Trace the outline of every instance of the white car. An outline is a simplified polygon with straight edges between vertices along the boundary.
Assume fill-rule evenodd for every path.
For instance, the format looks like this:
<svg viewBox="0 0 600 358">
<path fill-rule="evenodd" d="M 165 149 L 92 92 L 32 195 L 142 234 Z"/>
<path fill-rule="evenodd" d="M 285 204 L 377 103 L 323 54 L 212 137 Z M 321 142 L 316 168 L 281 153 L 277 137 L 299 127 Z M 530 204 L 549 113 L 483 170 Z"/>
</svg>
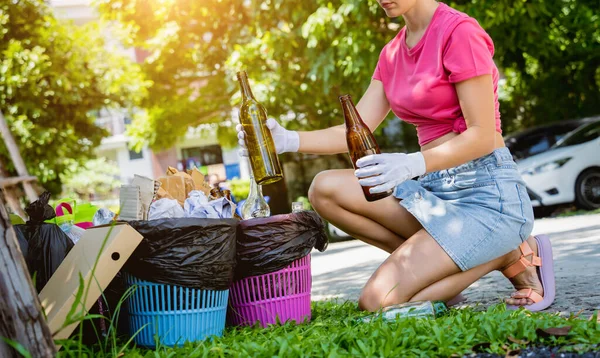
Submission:
<svg viewBox="0 0 600 358">
<path fill-rule="evenodd" d="M 565 135 L 547 150 L 541 153 L 530 156 L 517 162 L 519 170 L 527 186 L 528 193 L 534 207 L 547 206 L 574 202 L 580 207 L 586 209 L 600 209 L 600 119 L 587 122 Z"/>
</svg>

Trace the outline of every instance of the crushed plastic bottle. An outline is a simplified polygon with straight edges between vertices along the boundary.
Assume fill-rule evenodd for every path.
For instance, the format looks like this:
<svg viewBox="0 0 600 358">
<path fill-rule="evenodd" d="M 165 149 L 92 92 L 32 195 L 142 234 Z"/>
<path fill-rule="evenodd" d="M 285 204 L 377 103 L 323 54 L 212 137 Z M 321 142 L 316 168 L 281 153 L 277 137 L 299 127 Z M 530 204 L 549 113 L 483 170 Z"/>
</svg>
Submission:
<svg viewBox="0 0 600 358">
<path fill-rule="evenodd" d="M 381 318 L 385 321 L 393 321 L 399 318 L 408 318 L 412 317 L 423 318 L 437 318 L 448 312 L 448 309 L 445 303 L 441 301 L 416 301 L 391 306 L 383 308 L 380 312 L 361 318 L 360 321 L 365 322 L 370 322 Z"/>
</svg>

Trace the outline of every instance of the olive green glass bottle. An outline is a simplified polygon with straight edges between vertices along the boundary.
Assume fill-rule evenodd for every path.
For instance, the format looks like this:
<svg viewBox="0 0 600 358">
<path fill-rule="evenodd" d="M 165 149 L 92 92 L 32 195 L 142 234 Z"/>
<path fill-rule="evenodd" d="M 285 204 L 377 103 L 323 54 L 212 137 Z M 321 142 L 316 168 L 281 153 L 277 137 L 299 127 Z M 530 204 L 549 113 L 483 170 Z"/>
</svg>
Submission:
<svg viewBox="0 0 600 358">
<path fill-rule="evenodd" d="M 246 71 L 239 71 L 237 75 L 242 95 L 242 105 L 240 109 L 240 123 L 242 124 L 245 134 L 245 141 L 253 174 L 257 184 L 264 185 L 274 183 L 282 179 L 283 177 L 281 166 L 276 151 L 272 136 L 270 131 L 266 125 L 267 117 L 267 113 L 264 107 L 253 96 L 249 83 Z"/>
</svg>

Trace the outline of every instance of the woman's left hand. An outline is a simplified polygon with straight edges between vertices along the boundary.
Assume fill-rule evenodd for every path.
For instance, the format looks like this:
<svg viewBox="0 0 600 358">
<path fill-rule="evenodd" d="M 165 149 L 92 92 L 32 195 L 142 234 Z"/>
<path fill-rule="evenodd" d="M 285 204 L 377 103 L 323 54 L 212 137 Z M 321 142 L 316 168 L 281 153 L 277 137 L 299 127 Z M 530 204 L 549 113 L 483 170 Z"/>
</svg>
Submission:
<svg viewBox="0 0 600 358">
<path fill-rule="evenodd" d="M 356 163 L 357 169 L 354 174 L 359 180 L 360 185 L 365 186 L 371 186 L 370 192 L 373 194 L 385 192 L 408 180 L 426 173 L 426 166 L 424 158 L 420 151 L 412 154 L 398 153 L 390 153 L 369 155 L 359 159 Z"/>
</svg>

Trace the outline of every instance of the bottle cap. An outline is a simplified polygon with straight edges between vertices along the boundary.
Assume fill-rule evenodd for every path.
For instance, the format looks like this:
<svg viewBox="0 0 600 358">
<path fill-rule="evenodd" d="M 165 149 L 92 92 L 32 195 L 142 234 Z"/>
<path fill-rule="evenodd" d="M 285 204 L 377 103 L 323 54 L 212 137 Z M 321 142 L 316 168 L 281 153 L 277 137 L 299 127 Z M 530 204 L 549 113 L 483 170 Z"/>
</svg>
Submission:
<svg viewBox="0 0 600 358">
<path fill-rule="evenodd" d="M 441 316 L 448 312 L 448 309 L 445 303 L 441 301 L 435 301 L 431 304 L 433 304 L 433 308 L 434 312 L 436 318 Z"/>
</svg>

